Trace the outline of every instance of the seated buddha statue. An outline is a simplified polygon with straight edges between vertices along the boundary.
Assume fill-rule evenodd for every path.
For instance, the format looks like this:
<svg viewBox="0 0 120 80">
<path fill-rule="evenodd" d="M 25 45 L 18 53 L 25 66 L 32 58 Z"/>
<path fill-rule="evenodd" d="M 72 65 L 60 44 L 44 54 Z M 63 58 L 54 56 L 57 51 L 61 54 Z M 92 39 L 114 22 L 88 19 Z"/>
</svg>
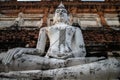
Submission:
<svg viewBox="0 0 120 80">
<path fill-rule="evenodd" d="M 117 66 L 114 64 L 118 64 L 118 60 L 117 62 L 116 59 L 104 60 L 106 58 L 102 57 L 98 58 L 99 57 L 86 57 L 86 53 L 84 41 L 80 28 L 72 26 L 69 25 L 69 20 L 68 13 L 63 4 L 61 3 L 57 8 L 55 11 L 55 12 L 53 20 L 53 25 L 51 26 L 41 28 L 39 34 L 38 40 L 36 48 L 16 48 L 8 50 L 8 52 L 6 53 L 1 53 L 0 55 L 0 59 L 2 63 L 0 67 L 4 66 L 5 70 L 7 73 L 4 72 L 0 73 L 0 76 L 15 77 L 27 77 L 37 79 L 35 78 L 46 77 L 52 77 L 56 78 L 57 75 L 57 80 L 58 80 L 62 78 L 66 78 L 68 79 L 72 77 L 72 78 L 84 80 L 99 80 L 97 79 L 92 79 L 94 78 L 93 75 L 98 75 L 98 77 L 103 70 L 103 72 L 107 70 L 108 70 L 108 65 L 110 70 L 115 69 L 119 71 L 116 74 L 119 72 L 120 72 L 118 66 Z M 46 53 L 46 50 L 45 52 L 46 40 L 49 39 L 50 44 L 48 49 Z M 98 73 L 99 74 L 95 74 L 91 75 L 93 73 L 95 73 L 95 72 L 94 68 L 99 70 Z M 107 68 L 100 68 L 106 63 Z M 116 66 L 116 68 L 113 68 L 111 64 L 110 66 L 111 63 Z M 89 78 L 85 76 L 89 76 L 92 75 Z M 94 71 L 89 71 L 92 69 Z M 103 75 L 101 76 L 105 76 L 107 75 Z M 98 78 L 102 78 L 104 77 L 100 77 Z M 101 60 L 101 62 L 98 61 Z M 96 67 L 93 66 L 95 65 Z"/>
</svg>

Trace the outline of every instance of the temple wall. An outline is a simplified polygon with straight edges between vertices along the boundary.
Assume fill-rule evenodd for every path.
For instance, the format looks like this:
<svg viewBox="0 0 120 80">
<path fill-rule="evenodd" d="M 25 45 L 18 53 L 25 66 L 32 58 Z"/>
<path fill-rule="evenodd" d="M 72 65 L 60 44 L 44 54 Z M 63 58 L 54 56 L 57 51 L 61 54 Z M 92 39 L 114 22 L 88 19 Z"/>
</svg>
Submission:
<svg viewBox="0 0 120 80">
<path fill-rule="evenodd" d="M 0 21 L 0 28 L 10 27 L 11 24 L 12 26 L 13 21 Z"/>
<path fill-rule="evenodd" d="M 89 1 L 73 0 L 64 0 L 63 3 L 67 9 L 69 13 L 73 16 L 73 21 L 71 21 L 71 26 L 73 22 L 78 23 L 79 23 L 80 26 L 85 27 L 102 27 L 100 26 L 106 27 L 110 27 L 111 25 L 115 25 L 119 26 L 120 25 L 118 21 L 120 20 L 117 16 L 112 18 L 112 14 L 113 15 L 119 14 L 120 6 L 119 8 L 120 1 L 118 0 L 106 0 L 101 2 L 97 1 Z M 13 0 L 7 1 L 9 0 L 2 0 L 0 3 L 0 11 L 2 15 L 11 17 L 16 16 L 19 14 L 17 13 L 23 12 L 24 14 L 24 19 L 25 17 L 33 19 L 35 18 L 42 19 L 42 26 L 51 26 L 53 21 L 52 19 L 53 15 L 52 14 L 54 13 L 55 9 L 58 5 L 60 2 L 60 0 L 54 0 L 56 1 L 50 0 L 45 0 L 30 2 L 28 0 L 28 2 Z M 36 20 L 32 20 L 35 22 L 32 24 L 27 24 L 27 22 L 26 21 L 24 26 L 32 26 L 36 24 L 37 24 Z M 29 22 L 27 19 L 28 23 L 30 23 L 30 19 Z M 108 15 L 109 13 L 109 17 Z M 39 22 L 38 23 L 39 25 Z"/>
<path fill-rule="evenodd" d="M 85 14 L 87 13 L 83 13 L 79 14 L 73 14 L 71 18 L 70 16 L 71 23 L 70 21 L 70 25 L 74 24 L 72 23 L 78 23 L 81 27 L 85 28 L 86 27 L 103 27 L 102 22 L 101 24 L 100 16 L 97 14 L 93 14 L 89 13 Z M 24 23 L 20 26 L 32 26 L 41 27 L 43 23 L 43 14 L 23 14 Z M 120 26 L 120 22 L 119 19 L 118 14 L 104 14 L 105 19 L 106 23 L 110 26 Z M 9 27 L 14 23 L 14 20 L 18 17 L 16 16 L 11 16 L 1 15 L 0 18 L 0 28 Z M 47 18 L 47 26 L 49 26 L 53 25 L 53 18 L 51 17 L 55 16 L 53 14 L 49 14 Z"/>
<path fill-rule="evenodd" d="M 25 20 L 23 24 L 22 23 L 21 27 L 27 26 L 25 27 L 41 27 L 42 25 L 42 20 Z M 4 20 L 0 21 L 0 28 L 10 27 L 12 24 L 13 26 L 14 20 L 11 20 L 3 21 Z"/>
<path fill-rule="evenodd" d="M 34 26 L 38 27 L 42 25 L 42 22 L 40 21 L 25 21 L 23 25 L 21 26 Z"/>
<path fill-rule="evenodd" d="M 22 17 L 24 21 L 23 20 L 23 24 L 19 25 L 24 27 L 25 26 L 28 27 L 26 26 L 31 27 L 29 26 L 33 27 L 31 26 L 36 27 L 41 27 L 42 25 L 42 21 L 43 23 L 42 19 L 43 15 L 41 14 L 23 14 L 23 16 Z M 14 22 L 17 17 L 18 16 L 10 16 L 0 15 L 0 28 L 10 27 L 10 26 L 14 24 Z"/>
<path fill-rule="evenodd" d="M 108 25 L 113 26 L 120 26 L 120 22 L 119 19 L 118 14 L 105 14 L 104 17 L 105 15 L 105 19 Z"/>
<path fill-rule="evenodd" d="M 79 20 L 79 25 L 82 27 L 101 27 L 102 25 L 100 21 L 100 17 L 96 14 L 79 14 L 78 18 Z"/>
</svg>

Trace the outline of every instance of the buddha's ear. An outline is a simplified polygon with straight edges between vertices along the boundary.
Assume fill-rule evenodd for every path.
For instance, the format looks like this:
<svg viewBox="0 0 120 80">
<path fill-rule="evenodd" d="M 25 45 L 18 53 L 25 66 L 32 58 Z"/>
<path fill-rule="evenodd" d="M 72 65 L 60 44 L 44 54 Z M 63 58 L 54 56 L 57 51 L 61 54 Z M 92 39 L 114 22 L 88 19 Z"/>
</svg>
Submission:
<svg viewBox="0 0 120 80">
<path fill-rule="evenodd" d="M 71 26 L 73 22 L 73 15 L 72 14 L 68 14 L 68 19 Z"/>
<path fill-rule="evenodd" d="M 56 18 L 54 14 L 53 21 L 53 26 L 56 22 L 55 18 Z"/>
<path fill-rule="evenodd" d="M 70 24 L 70 17 L 68 13 L 68 17 L 66 23 L 69 24 Z"/>
</svg>

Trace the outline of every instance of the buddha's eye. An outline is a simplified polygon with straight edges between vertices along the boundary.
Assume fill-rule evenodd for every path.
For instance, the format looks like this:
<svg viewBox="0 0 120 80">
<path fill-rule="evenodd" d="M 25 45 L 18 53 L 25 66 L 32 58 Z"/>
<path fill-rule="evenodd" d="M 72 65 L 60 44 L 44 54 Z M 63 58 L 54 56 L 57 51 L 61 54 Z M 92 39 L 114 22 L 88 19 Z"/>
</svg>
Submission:
<svg viewBox="0 0 120 80">
<path fill-rule="evenodd" d="M 68 12 L 65 10 L 59 10 L 61 9 L 57 10 L 56 9 L 56 13 L 61 13 L 59 12 L 66 13 Z"/>
<path fill-rule="evenodd" d="M 66 11 L 64 10 L 61 11 L 64 13 L 66 13 Z"/>
<path fill-rule="evenodd" d="M 59 13 L 60 11 L 61 10 L 56 10 L 56 13 Z"/>
</svg>

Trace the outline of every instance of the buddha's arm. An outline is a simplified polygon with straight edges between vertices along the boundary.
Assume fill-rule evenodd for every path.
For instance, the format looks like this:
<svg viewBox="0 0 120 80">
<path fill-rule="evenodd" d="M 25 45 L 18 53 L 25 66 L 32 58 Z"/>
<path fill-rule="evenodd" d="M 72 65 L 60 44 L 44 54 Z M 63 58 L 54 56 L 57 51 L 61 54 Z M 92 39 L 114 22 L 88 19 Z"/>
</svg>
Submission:
<svg viewBox="0 0 120 80">
<path fill-rule="evenodd" d="M 38 41 L 37 46 L 38 47 L 36 47 L 38 51 L 40 54 L 41 55 L 45 54 L 45 50 L 46 40 L 47 36 L 46 35 L 46 29 L 44 28 L 42 28 L 39 33 Z"/>
<path fill-rule="evenodd" d="M 46 30 L 47 29 L 44 28 L 40 29 L 39 36 L 38 35 L 38 40 L 36 48 L 21 48 L 19 52 L 16 52 L 18 53 L 14 56 L 18 56 L 20 53 L 20 55 L 24 53 L 26 54 L 39 55 L 44 55 L 45 51 L 44 53 L 45 49 L 46 41 Z"/>
<path fill-rule="evenodd" d="M 2 57 L 2 63 L 6 64 L 10 63 L 13 58 L 17 59 L 17 58 L 22 56 L 22 54 L 30 54 L 43 55 L 45 49 L 46 39 L 46 34 L 45 29 L 41 29 L 39 35 L 37 46 L 37 48 L 16 48 L 10 49 L 5 55 L 3 59 Z"/>
<path fill-rule="evenodd" d="M 80 29 L 78 28 L 76 28 L 76 31 L 74 37 L 75 41 L 75 45 L 74 43 L 75 47 L 75 51 L 74 56 L 77 57 L 84 57 L 86 54 L 85 46 L 82 33 Z"/>
</svg>

